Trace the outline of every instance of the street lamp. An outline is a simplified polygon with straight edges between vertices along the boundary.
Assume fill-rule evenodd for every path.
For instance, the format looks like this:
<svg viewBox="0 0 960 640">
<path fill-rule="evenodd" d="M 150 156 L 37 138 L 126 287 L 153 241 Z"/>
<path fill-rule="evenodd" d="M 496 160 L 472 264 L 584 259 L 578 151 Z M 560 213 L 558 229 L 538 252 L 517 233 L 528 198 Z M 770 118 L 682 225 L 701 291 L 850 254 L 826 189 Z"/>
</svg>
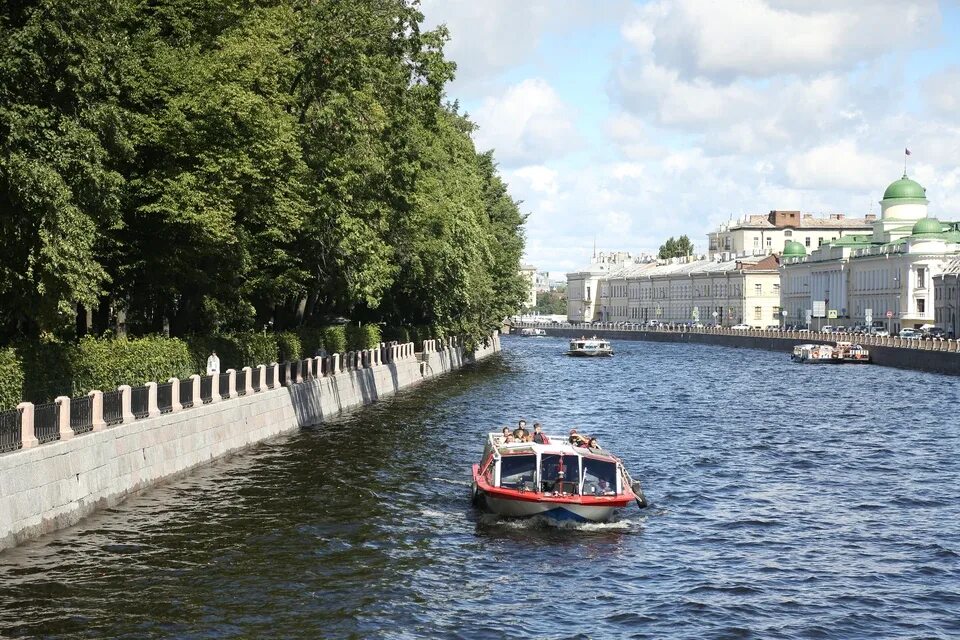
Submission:
<svg viewBox="0 0 960 640">
<path fill-rule="evenodd" d="M 718 316 L 718 312 L 716 310 L 712 312 L 712 315 L 714 319 L 714 325 L 715 329 L 718 325 L 718 321 L 717 320 Z"/>
<path fill-rule="evenodd" d="M 782 324 L 781 326 L 782 330 L 785 330 L 785 325 L 788 312 L 786 309 L 784 309 L 780 311 L 782 318 Z"/>
</svg>

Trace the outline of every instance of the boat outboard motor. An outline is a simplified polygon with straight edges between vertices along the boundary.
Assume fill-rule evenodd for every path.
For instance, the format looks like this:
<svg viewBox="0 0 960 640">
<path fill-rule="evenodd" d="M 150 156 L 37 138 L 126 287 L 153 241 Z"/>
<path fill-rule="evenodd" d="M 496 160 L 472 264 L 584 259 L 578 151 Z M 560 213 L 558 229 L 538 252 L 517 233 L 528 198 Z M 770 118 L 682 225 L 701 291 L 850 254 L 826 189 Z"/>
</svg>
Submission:
<svg viewBox="0 0 960 640">
<path fill-rule="evenodd" d="M 643 492 L 641 484 L 639 481 L 633 481 L 631 484 L 631 488 L 634 493 L 636 497 L 636 501 L 639 508 L 644 508 L 648 506 L 648 503 Z"/>
</svg>

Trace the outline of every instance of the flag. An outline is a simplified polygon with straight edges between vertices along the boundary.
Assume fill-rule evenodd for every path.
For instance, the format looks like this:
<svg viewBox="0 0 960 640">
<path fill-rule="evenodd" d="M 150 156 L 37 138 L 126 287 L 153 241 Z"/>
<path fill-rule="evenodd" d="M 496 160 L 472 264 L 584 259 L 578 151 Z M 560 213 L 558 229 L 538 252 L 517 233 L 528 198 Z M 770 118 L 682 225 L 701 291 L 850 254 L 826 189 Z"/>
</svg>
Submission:
<svg viewBox="0 0 960 640">
<path fill-rule="evenodd" d="M 905 148 L 905 155 L 909 156 L 911 153 L 909 149 L 907 148 Z"/>
</svg>

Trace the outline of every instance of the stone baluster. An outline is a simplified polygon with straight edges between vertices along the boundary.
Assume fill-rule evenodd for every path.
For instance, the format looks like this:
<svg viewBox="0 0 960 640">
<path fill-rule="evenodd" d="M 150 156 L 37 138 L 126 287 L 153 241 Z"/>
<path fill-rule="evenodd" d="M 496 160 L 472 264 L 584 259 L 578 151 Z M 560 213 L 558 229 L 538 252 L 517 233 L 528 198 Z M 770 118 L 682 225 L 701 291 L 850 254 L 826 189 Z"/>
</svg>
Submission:
<svg viewBox="0 0 960 640">
<path fill-rule="evenodd" d="M 254 392 L 252 384 L 252 368 L 248 366 L 244 366 L 241 371 L 240 382 L 239 386 L 244 390 L 245 395 L 250 395 Z"/>
<path fill-rule="evenodd" d="M 23 449 L 32 448 L 38 446 L 39 442 L 35 435 L 34 414 L 34 407 L 33 403 L 27 402 L 21 402 L 17 407 L 20 413 L 21 437 L 21 445 Z"/>
<path fill-rule="evenodd" d="M 131 387 L 128 385 L 121 385 L 117 388 L 121 393 L 121 423 L 127 423 L 135 419 L 131 408 L 132 396 Z"/>
<path fill-rule="evenodd" d="M 190 377 L 192 384 L 193 408 L 200 407 L 203 403 L 201 397 L 201 376 L 197 374 L 192 374 Z"/>
<path fill-rule="evenodd" d="M 103 415 L 103 395 L 101 390 L 92 390 L 87 394 L 90 398 L 92 431 L 102 431 L 107 427 Z"/>
<path fill-rule="evenodd" d="M 145 385 L 148 391 L 148 417 L 155 417 L 161 415 L 158 407 L 157 386 L 157 382 L 149 382 Z"/>
<path fill-rule="evenodd" d="M 171 412 L 175 413 L 181 411 L 183 407 L 180 403 L 180 381 L 178 378 L 170 377 L 167 382 L 171 384 Z"/>
<path fill-rule="evenodd" d="M 57 396 L 54 401 L 58 406 L 58 427 L 60 440 L 70 440 L 74 435 L 70 425 L 70 398 L 67 396 Z"/>
</svg>

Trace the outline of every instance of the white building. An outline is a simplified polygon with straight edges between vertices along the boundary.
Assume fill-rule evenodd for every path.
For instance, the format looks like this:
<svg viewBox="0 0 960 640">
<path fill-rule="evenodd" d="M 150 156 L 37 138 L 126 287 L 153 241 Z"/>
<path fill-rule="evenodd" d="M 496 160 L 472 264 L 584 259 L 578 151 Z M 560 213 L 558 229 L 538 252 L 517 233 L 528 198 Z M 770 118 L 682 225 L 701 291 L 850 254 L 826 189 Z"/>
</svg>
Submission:
<svg viewBox="0 0 960 640">
<path fill-rule="evenodd" d="M 646 256 L 633 258 L 629 252 L 620 251 L 608 253 L 602 252 L 594 255 L 589 266 L 581 271 L 567 274 L 567 317 L 570 322 L 592 322 L 598 309 L 597 304 L 599 293 L 599 283 L 602 278 L 613 270 L 629 263 L 639 264 L 653 259 Z"/>
<path fill-rule="evenodd" d="M 773 210 L 764 215 L 748 215 L 735 222 L 721 225 L 718 230 L 708 234 L 708 258 L 746 256 L 758 256 L 782 253 L 787 241 L 797 241 L 809 251 L 826 242 L 832 241 L 853 233 L 869 233 L 876 216 L 868 215 L 863 218 L 847 218 L 844 214 L 836 213 L 824 218 L 815 217 L 811 214 L 802 214 L 798 211 Z"/>
<path fill-rule="evenodd" d="M 925 189 L 905 175 L 887 188 L 881 201 L 881 218 L 875 221 L 868 233 L 846 234 L 808 253 L 805 245 L 789 241 L 784 250 L 781 271 L 783 305 L 791 323 L 805 323 L 808 309 L 812 314 L 814 327 L 825 324 L 842 325 L 863 324 L 869 321 L 888 324 L 891 330 L 935 323 L 935 292 L 932 281 L 960 251 L 960 223 L 944 223 L 929 217 Z"/>
<path fill-rule="evenodd" d="M 608 321 L 644 322 L 650 320 L 672 323 L 695 322 L 729 325 L 742 323 L 763 327 L 781 322 L 778 262 L 776 256 L 722 260 L 678 258 L 667 261 L 639 260 L 617 262 L 602 272 L 599 268 L 568 274 L 568 318 L 570 322 Z M 574 291 L 583 293 L 584 303 L 575 300 Z"/>
<path fill-rule="evenodd" d="M 527 298 L 523 304 L 523 310 L 528 310 L 536 307 L 537 301 L 537 272 L 536 267 L 529 265 L 522 264 L 519 269 L 519 273 L 528 285 L 527 294 Z"/>
</svg>

